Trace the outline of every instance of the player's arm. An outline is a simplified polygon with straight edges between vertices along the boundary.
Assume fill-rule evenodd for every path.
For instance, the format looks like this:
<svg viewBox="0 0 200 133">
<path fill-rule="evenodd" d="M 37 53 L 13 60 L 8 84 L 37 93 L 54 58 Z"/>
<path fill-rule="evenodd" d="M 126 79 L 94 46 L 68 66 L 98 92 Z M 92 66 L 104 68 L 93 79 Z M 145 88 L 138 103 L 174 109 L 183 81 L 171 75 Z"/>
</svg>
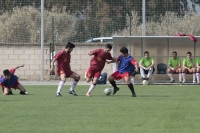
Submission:
<svg viewBox="0 0 200 133">
<path fill-rule="evenodd" d="M 111 61 L 107 61 L 106 60 L 107 64 L 114 63 L 116 62 L 116 59 L 112 57 Z"/>
<path fill-rule="evenodd" d="M 152 63 L 151 64 L 148 68 L 149 69 L 153 67 L 155 63 L 154 60 L 155 59 L 152 59 Z"/>
<path fill-rule="evenodd" d="M 196 67 L 199 68 L 200 67 L 197 59 L 196 63 Z"/>
<path fill-rule="evenodd" d="M 188 69 L 189 69 L 186 65 L 186 63 L 184 59 L 183 62 L 183 68 Z"/>
<path fill-rule="evenodd" d="M 145 69 L 146 71 L 146 67 L 143 66 L 142 63 L 143 65 L 142 60 L 140 60 L 139 65 L 139 67 Z"/>
<path fill-rule="evenodd" d="M 138 65 L 136 61 L 134 60 L 136 59 L 132 59 L 131 62 L 135 67 L 135 71 L 138 72 Z"/>
<path fill-rule="evenodd" d="M 24 67 L 26 65 L 22 64 L 23 65 L 20 65 L 14 68 L 17 69 L 21 67 Z"/>
<path fill-rule="evenodd" d="M 54 64 L 56 60 L 55 58 L 54 58 L 51 63 L 51 68 L 49 70 L 50 74 L 52 72 L 54 68 Z"/>
</svg>

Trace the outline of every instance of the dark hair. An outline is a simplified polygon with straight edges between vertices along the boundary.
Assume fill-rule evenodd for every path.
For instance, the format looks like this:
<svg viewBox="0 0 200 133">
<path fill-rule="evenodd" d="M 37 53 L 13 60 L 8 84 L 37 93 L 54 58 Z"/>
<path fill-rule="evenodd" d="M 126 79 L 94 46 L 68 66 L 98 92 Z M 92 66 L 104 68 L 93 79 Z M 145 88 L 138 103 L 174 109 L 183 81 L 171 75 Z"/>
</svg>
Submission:
<svg viewBox="0 0 200 133">
<path fill-rule="evenodd" d="M 65 47 L 65 49 L 70 48 L 75 48 L 75 45 L 73 43 L 69 42 L 68 42 Z"/>
<path fill-rule="evenodd" d="M 190 52 L 188 52 L 186 53 L 192 55 L 192 53 Z"/>
<path fill-rule="evenodd" d="M 3 71 L 3 73 L 5 76 L 9 76 L 10 75 L 10 71 L 7 69 Z"/>
<path fill-rule="evenodd" d="M 124 54 L 128 53 L 128 49 L 126 47 L 122 47 L 120 50 L 120 52 Z"/>
<path fill-rule="evenodd" d="M 112 45 L 110 44 L 106 44 L 105 47 L 110 49 L 111 50 L 112 49 Z"/>
<path fill-rule="evenodd" d="M 149 54 L 148 50 L 147 52 L 146 50 L 144 53 L 145 56 L 145 54 Z"/>
<path fill-rule="evenodd" d="M 177 56 L 177 52 L 175 51 L 173 51 L 172 54 L 175 53 Z"/>
</svg>

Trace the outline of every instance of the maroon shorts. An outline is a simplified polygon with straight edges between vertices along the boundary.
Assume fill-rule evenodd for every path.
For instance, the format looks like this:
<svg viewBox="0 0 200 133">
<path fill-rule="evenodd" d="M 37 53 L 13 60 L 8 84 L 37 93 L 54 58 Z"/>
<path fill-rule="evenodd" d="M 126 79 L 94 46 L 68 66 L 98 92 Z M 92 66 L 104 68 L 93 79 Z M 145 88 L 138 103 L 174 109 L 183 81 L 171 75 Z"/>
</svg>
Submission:
<svg viewBox="0 0 200 133">
<path fill-rule="evenodd" d="M 111 75 L 114 79 L 119 80 L 123 78 L 124 79 L 126 77 L 130 77 L 130 73 L 128 72 L 124 72 L 126 73 L 121 74 L 117 71 L 116 71 Z"/>
<path fill-rule="evenodd" d="M 15 83 L 16 84 L 11 87 L 5 86 L 5 87 L 10 89 L 11 88 L 15 89 L 16 90 L 18 85 L 20 84 L 18 81 Z M 4 93 L 4 86 L 2 86 L 2 90 Z"/>
<path fill-rule="evenodd" d="M 67 79 L 69 77 L 74 73 L 74 72 L 70 70 L 69 69 L 65 70 L 58 69 L 57 71 L 57 75 L 60 77 L 61 74 L 65 74 Z"/>
<path fill-rule="evenodd" d="M 100 77 L 101 73 L 102 72 L 94 68 L 90 67 L 87 71 L 86 76 L 91 79 L 93 78 L 97 78 L 98 79 Z"/>
</svg>

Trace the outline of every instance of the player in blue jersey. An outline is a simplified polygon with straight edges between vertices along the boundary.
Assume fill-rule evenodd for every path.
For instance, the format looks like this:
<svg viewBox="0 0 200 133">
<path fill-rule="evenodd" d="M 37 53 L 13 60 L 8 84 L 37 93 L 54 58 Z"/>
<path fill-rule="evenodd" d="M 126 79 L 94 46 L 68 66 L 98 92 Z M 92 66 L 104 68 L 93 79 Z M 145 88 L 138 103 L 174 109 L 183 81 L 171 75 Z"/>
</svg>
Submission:
<svg viewBox="0 0 200 133">
<path fill-rule="evenodd" d="M 15 68 L 13 68 L 9 70 L 7 69 L 3 71 L 3 76 L 0 77 L 0 86 L 2 86 L 2 89 L 3 95 L 11 95 L 12 93 L 12 92 L 11 88 L 18 89 L 20 90 L 20 94 L 24 95 L 28 93 L 26 92 L 25 88 L 18 82 L 18 77 L 15 75 L 14 74 L 16 69 L 18 69 L 20 67 L 24 67 L 24 65 L 21 65 Z"/>
<path fill-rule="evenodd" d="M 113 73 L 108 79 L 110 83 L 114 88 L 113 95 L 118 91 L 119 91 L 119 89 L 116 85 L 116 84 L 115 80 L 119 80 L 123 78 L 128 86 L 130 90 L 132 93 L 132 97 L 136 97 L 136 94 L 135 93 L 133 84 L 131 83 L 131 79 L 130 77 L 131 73 L 135 71 L 138 72 L 138 67 L 137 63 L 133 57 L 128 54 L 128 49 L 126 47 L 122 47 L 120 50 L 121 54 L 116 60 L 117 63 L 119 63 L 118 68 L 118 70 Z M 111 62 L 107 62 L 109 63 L 113 63 L 113 61 L 109 61 Z"/>
</svg>

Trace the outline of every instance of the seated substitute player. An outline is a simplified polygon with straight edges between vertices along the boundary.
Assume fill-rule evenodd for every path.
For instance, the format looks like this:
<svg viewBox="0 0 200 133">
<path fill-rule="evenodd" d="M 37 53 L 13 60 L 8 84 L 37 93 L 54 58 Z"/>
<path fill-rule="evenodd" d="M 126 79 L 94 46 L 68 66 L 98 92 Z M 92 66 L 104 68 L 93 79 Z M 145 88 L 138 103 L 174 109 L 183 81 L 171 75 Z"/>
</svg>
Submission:
<svg viewBox="0 0 200 133">
<path fill-rule="evenodd" d="M 20 90 L 20 94 L 24 95 L 29 94 L 25 91 L 27 90 L 18 82 L 18 77 L 15 75 L 14 74 L 16 69 L 21 68 L 19 67 L 24 67 L 24 65 L 19 65 L 21 66 L 18 66 L 15 68 L 10 69 L 10 71 L 7 69 L 3 71 L 3 76 L 0 77 L 0 84 L 2 87 L 3 96 L 4 95 L 13 95 L 11 88 L 18 89 Z"/>
<path fill-rule="evenodd" d="M 147 51 L 144 52 L 144 57 L 140 60 L 139 64 L 141 76 L 143 80 L 149 80 L 149 77 L 153 74 L 155 70 L 154 65 L 154 59 L 151 57 L 149 57 L 149 52 Z M 147 77 L 144 75 L 147 74 Z"/>
<path fill-rule="evenodd" d="M 179 82 L 182 83 L 182 75 L 181 64 L 181 60 L 178 56 L 177 58 L 177 52 L 175 51 L 172 52 L 172 58 L 171 56 L 168 60 L 168 70 L 167 70 L 169 78 L 171 79 L 170 82 L 171 83 L 175 82 L 174 77 L 173 79 L 172 73 L 178 73 L 179 75 Z"/>
<path fill-rule="evenodd" d="M 183 62 L 182 75 L 183 79 L 183 83 L 185 83 L 185 74 L 188 73 L 192 73 L 193 75 L 193 83 L 196 83 L 195 78 L 196 75 L 195 72 L 196 74 L 195 61 L 192 57 L 192 53 L 191 52 L 187 52 L 187 58 L 184 59 Z"/>
<path fill-rule="evenodd" d="M 196 73 L 197 83 L 200 84 L 199 77 L 200 73 L 199 75 L 200 71 L 200 58 L 197 58 L 196 61 Z"/>
<path fill-rule="evenodd" d="M 138 72 L 138 68 L 137 63 L 133 57 L 128 54 L 128 49 L 126 47 L 122 47 L 120 50 L 121 54 L 116 60 L 117 63 L 119 63 L 117 71 L 114 72 L 108 79 L 110 83 L 113 87 L 114 88 L 113 95 L 118 91 L 119 91 L 119 89 L 116 84 L 115 79 L 118 80 L 122 79 L 123 78 L 128 86 L 130 90 L 132 93 L 132 97 L 136 97 L 136 94 L 135 93 L 133 84 L 131 82 L 130 74 L 135 70 L 137 72 Z M 111 61 L 107 63 L 112 63 L 112 61 Z"/>
<path fill-rule="evenodd" d="M 55 61 L 57 61 L 57 66 L 56 71 L 61 80 L 59 83 L 57 90 L 56 96 L 60 97 L 61 96 L 62 96 L 60 92 L 61 92 L 63 86 L 66 81 L 66 78 L 70 78 L 69 77 L 74 79 L 74 80 L 69 91 L 69 94 L 71 94 L 75 96 L 78 96 L 75 92 L 74 90 L 77 84 L 80 79 L 80 76 L 76 73 L 72 71 L 70 65 L 71 57 L 70 53 L 74 50 L 72 49 L 76 47 L 75 46 L 73 43 L 68 42 L 65 47 L 65 49 L 57 53 L 54 57 L 54 58 L 51 63 L 51 67 L 49 71 L 51 74 L 52 70 L 53 72 L 54 66 Z"/>
<path fill-rule="evenodd" d="M 89 82 L 92 80 L 92 82 L 86 94 L 86 96 L 90 97 L 91 95 L 91 91 L 94 89 L 103 69 L 107 60 L 113 60 L 111 61 L 115 62 L 115 59 L 111 56 L 110 52 L 112 48 L 112 45 L 110 44 L 106 44 L 104 48 L 105 49 L 96 49 L 92 51 L 89 52 L 88 55 L 93 56 L 91 60 L 90 61 L 90 66 L 86 74 L 86 81 Z"/>
</svg>

